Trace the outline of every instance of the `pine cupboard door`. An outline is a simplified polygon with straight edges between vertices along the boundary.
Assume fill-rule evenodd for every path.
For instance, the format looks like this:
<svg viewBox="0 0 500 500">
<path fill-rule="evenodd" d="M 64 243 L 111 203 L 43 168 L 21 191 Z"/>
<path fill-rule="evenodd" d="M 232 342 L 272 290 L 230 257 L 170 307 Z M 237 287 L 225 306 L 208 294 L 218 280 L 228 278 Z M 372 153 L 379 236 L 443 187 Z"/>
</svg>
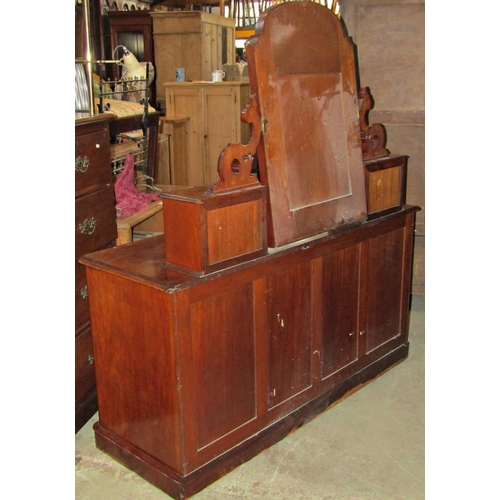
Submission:
<svg viewBox="0 0 500 500">
<path fill-rule="evenodd" d="M 204 110 L 205 130 L 204 141 L 206 165 L 206 176 L 207 184 L 212 184 L 220 179 L 218 172 L 218 163 L 219 157 L 222 151 L 228 144 L 235 143 L 239 143 L 241 139 L 241 127 L 240 114 L 241 110 L 240 101 L 240 85 L 230 86 L 214 84 L 204 88 L 203 102 Z"/>
<path fill-rule="evenodd" d="M 216 24 L 207 22 L 202 25 L 204 43 L 202 47 L 202 76 L 204 80 L 211 80 L 211 73 L 217 69 L 221 69 L 224 64 L 234 64 L 235 58 L 235 27 L 230 25 L 232 20 L 222 17 L 220 24 Z"/>
<path fill-rule="evenodd" d="M 186 123 L 187 155 L 187 185 L 198 186 L 210 185 L 219 180 L 218 167 L 219 157 L 223 149 L 230 144 L 242 142 L 242 129 L 245 131 L 245 139 L 250 136 L 248 123 L 242 128 L 241 117 L 241 110 L 248 102 L 242 102 L 248 95 L 248 85 L 237 82 L 203 83 L 165 83 L 167 113 L 168 117 L 182 116 L 190 118 Z"/>
<path fill-rule="evenodd" d="M 186 165 L 188 185 L 199 186 L 205 185 L 204 136 L 204 125 L 202 99 L 202 95 L 203 89 L 198 86 L 166 86 L 167 116 L 185 116 L 190 118 L 186 123 L 187 147 Z"/>
</svg>

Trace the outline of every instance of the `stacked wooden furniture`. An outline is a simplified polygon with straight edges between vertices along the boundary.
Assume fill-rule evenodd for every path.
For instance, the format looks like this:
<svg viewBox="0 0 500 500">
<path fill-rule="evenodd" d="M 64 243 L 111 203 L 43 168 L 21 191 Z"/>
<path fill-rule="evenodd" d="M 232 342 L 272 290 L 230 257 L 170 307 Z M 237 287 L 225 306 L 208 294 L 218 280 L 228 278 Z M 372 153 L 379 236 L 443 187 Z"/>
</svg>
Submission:
<svg viewBox="0 0 500 500">
<path fill-rule="evenodd" d="M 178 185 L 204 185 L 213 183 L 218 179 L 217 160 L 223 148 L 228 144 L 248 140 L 248 128 L 241 124 L 240 114 L 249 97 L 249 83 L 231 82 L 211 83 L 213 71 L 235 63 L 235 35 L 234 20 L 200 11 L 151 11 L 155 56 L 155 67 L 157 86 L 157 107 L 170 120 L 186 117 L 190 120 L 185 123 L 186 133 L 185 138 L 172 137 L 170 144 L 175 149 L 181 149 L 182 141 L 186 141 L 187 154 L 181 168 L 172 169 L 172 182 Z M 176 82 L 176 70 L 180 67 L 185 68 L 185 82 Z"/>
<path fill-rule="evenodd" d="M 77 261 L 81 256 L 94 250 L 114 245 L 117 236 L 115 202 L 111 169 L 109 123 L 113 117 L 102 115 L 75 122 L 75 237 L 76 259 L 75 282 L 75 325 L 76 335 L 75 346 L 76 350 L 75 361 L 76 376 L 75 387 L 75 422 L 76 432 L 97 410 L 97 405 L 92 344 L 88 300 L 88 291 L 84 266 Z"/>
<path fill-rule="evenodd" d="M 162 83 L 176 81 L 176 68 L 185 68 L 185 81 L 212 81 L 212 71 L 222 68 L 223 64 L 235 64 L 235 20 L 199 11 L 150 11 L 153 22 L 153 34 L 155 57 L 155 71 L 157 79 L 157 103 L 161 106 L 161 110 L 165 111 L 163 105 L 165 97 Z"/>
<path fill-rule="evenodd" d="M 267 10 L 258 22 L 255 36 L 247 45 L 252 96 L 241 117 L 253 131 L 249 143 L 226 146 L 218 161 L 219 181 L 211 186 L 173 190 L 163 195 L 165 234 L 109 250 L 92 253 L 81 260 L 87 265 L 99 405 L 99 421 L 94 425 L 97 446 L 176 499 L 187 498 L 302 425 L 351 390 L 408 356 L 408 319 L 414 216 L 418 208 L 400 204 L 385 211 L 383 201 L 368 218 L 366 180 L 370 174 L 362 160 L 384 162 L 383 137 L 370 142 L 376 126 L 360 127 L 354 50 L 341 22 L 331 11 L 313 2 L 285 2 Z M 260 181 L 251 171 L 254 155 L 259 155 Z M 394 184 L 381 177 L 378 189 L 394 190 Z"/>
</svg>

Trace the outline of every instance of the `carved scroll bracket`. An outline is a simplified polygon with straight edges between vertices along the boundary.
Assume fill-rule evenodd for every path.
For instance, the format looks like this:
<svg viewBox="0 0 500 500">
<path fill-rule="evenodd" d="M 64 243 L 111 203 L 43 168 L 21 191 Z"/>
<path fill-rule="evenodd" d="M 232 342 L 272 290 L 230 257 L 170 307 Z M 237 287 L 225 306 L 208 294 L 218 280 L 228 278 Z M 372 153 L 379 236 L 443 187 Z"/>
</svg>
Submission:
<svg viewBox="0 0 500 500">
<path fill-rule="evenodd" d="M 376 123 L 372 125 L 368 125 L 368 112 L 373 108 L 374 104 L 370 91 L 368 87 L 364 87 L 359 90 L 358 94 L 358 98 L 360 118 L 361 137 L 362 147 L 362 154 L 363 160 L 367 160 L 381 157 L 389 155 L 389 151 L 385 149 L 386 141 L 386 131 L 383 125 Z"/>
<path fill-rule="evenodd" d="M 250 125 L 251 133 L 251 138 L 248 144 L 230 144 L 220 153 L 218 164 L 218 171 L 220 180 L 213 184 L 209 191 L 212 194 L 261 185 L 256 175 L 251 173 L 253 159 L 256 154 L 257 149 L 261 136 L 261 124 L 260 115 L 255 94 L 251 96 L 248 103 L 241 113 L 241 121 Z"/>
</svg>

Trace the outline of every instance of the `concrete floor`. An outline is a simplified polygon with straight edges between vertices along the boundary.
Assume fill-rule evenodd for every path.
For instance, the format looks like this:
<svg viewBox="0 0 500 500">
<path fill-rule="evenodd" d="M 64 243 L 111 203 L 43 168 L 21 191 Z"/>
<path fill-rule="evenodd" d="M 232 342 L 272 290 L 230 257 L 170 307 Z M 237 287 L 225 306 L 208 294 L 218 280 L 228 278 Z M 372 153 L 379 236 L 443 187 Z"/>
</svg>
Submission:
<svg viewBox="0 0 500 500">
<path fill-rule="evenodd" d="M 254 499 L 293 500 L 424 500 L 424 337 L 425 302 L 423 297 L 413 296 L 410 320 L 410 353 L 407 359 L 338 404 L 333 406 L 310 422 L 191 498 L 197 500 Z M 169 500 L 169 496 L 96 449 L 92 426 L 99 418 L 97 414 L 76 434 L 76 500 Z"/>
</svg>

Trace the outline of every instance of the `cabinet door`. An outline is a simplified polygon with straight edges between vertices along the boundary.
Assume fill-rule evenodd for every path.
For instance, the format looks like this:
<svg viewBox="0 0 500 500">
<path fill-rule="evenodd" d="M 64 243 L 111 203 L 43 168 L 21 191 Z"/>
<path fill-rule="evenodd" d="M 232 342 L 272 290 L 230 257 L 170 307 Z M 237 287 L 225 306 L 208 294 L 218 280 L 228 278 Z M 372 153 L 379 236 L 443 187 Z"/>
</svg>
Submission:
<svg viewBox="0 0 500 500">
<path fill-rule="evenodd" d="M 220 86 L 216 85 L 207 86 L 204 90 L 205 143 L 206 173 L 207 184 L 211 184 L 219 180 L 218 169 L 218 162 L 221 151 L 229 144 L 240 142 L 240 116 L 238 86 Z"/>
<path fill-rule="evenodd" d="M 402 333 L 403 280 L 404 268 L 404 249 L 405 227 L 393 230 L 370 239 L 363 243 L 363 281 L 362 286 L 364 301 L 364 315 L 363 321 L 365 334 L 361 336 L 363 340 L 363 352 L 368 353 L 397 337 Z"/>
<path fill-rule="evenodd" d="M 224 25 L 226 22 L 220 24 L 211 22 L 205 22 L 202 24 L 203 30 L 202 62 L 202 80 L 211 81 L 211 73 L 217 69 L 221 69 L 224 64 L 235 64 L 235 32 L 234 27 Z"/>
<path fill-rule="evenodd" d="M 184 405 L 184 415 L 186 426 L 187 456 L 188 468 L 196 468 L 199 461 L 209 460 L 236 444 L 241 437 L 240 433 L 257 418 L 256 358 L 253 299 L 253 283 L 246 282 L 232 288 L 221 290 L 208 286 L 197 296 L 193 293 L 190 298 L 195 300 L 188 305 L 190 321 L 187 330 L 181 332 L 181 363 L 188 363 L 180 374 L 185 401 L 193 402 Z M 183 299 L 179 298 L 180 311 L 184 303 Z"/>
<path fill-rule="evenodd" d="M 208 184 L 205 177 L 204 146 L 204 124 L 202 102 L 201 97 L 203 90 L 197 87 L 166 87 L 167 113 L 170 116 L 185 116 L 190 118 L 186 123 L 187 139 L 187 154 L 186 158 L 187 178 L 188 185 L 201 186 Z"/>
<path fill-rule="evenodd" d="M 272 408 L 290 399 L 312 386 L 312 339 L 311 334 L 312 298 L 311 268 L 310 263 L 306 262 L 283 270 L 274 272 L 269 275 L 267 296 L 269 332 L 269 366 L 268 407 Z"/>
<path fill-rule="evenodd" d="M 321 374 L 322 380 L 358 359 L 358 346 L 359 330 L 358 317 L 359 301 L 358 297 L 359 289 L 359 276 L 360 244 L 333 252 L 323 258 L 323 292 L 322 315 L 323 321 L 321 359 Z"/>
</svg>

